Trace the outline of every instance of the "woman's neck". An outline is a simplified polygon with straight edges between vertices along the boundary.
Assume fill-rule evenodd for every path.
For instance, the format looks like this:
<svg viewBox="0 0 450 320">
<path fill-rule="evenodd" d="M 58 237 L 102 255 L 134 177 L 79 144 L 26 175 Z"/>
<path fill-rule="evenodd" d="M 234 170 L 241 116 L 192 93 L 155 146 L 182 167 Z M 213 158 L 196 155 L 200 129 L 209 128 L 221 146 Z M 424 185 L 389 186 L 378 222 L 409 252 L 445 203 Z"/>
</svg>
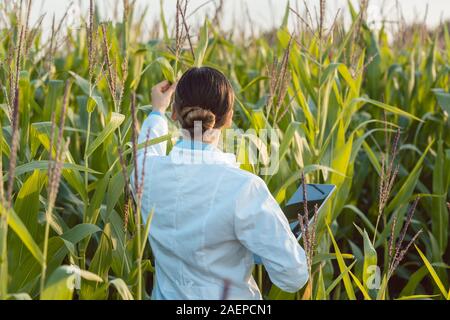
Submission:
<svg viewBox="0 0 450 320">
<path fill-rule="evenodd" d="M 190 140 L 197 141 L 202 143 L 209 144 L 215 147 L 217 147 L 219 143 L 221 133 L 219 129 L 214 129 L 208 131 L 204 133 L 201 139 L 192 138 L 191 136 L 185 134 L 181 135 L 184 140 Z"/>
</svg>

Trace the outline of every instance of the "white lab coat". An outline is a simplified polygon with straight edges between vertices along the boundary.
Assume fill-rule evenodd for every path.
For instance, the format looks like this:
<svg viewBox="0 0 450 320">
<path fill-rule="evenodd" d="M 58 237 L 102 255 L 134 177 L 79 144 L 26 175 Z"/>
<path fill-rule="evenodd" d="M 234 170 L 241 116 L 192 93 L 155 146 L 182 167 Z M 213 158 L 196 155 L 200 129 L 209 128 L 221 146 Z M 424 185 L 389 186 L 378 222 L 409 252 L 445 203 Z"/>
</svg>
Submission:
<svg viewBox="0 0 450 320">
<path fill-rule="evenodd" d="M 166 142 L 152 146 L 148 147 L 145 162 L 145 177 L 141 209 L 144 222 L 148 219 L 150 211 L 154 210 L 149 239 L 155 259 L 156 280 L 153 290 L 152 299 L 210 299 L 217 300 L 223 297 L 225 280 L 229 283 L 227 299 L 262 299 L 261 294 L 252 275 L 254 264 L 254 254 L 260 256 L 272 282 L 284 291 L 295 292 L 304 286 L 308 278 L 305 253 L 290 230 L 288 221 L 262 179 L 255 175 L 240 169 L 234 155 L 224 153 L 211 145 L 203 151 L 176 145 L 166 157 Z M 167 119 L 162 115 L 153 112 L 145 121 L 141 129 L 138 142 L 144 143 L 150 127 L 150 139 L 168 134 Z M 138 156 L 138 176 L 141 176 L 144 152 L 142 148 Z"/>
</svg>

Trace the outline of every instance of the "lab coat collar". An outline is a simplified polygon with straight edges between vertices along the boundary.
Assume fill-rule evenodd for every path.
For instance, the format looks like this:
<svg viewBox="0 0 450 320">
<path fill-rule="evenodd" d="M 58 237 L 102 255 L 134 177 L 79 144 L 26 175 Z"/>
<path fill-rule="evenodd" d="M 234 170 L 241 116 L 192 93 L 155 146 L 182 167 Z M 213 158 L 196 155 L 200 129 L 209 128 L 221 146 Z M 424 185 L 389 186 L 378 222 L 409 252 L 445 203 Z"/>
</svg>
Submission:
<svg viewBox="0 0 450 320">
<path fill-rule="evenodd" d="M 182 164 L 221 164 L 235 167 L 239 167 L 239 163 L 238 163 L 234 154 L 229 153 L 225 153 L 216 147 L 212 145 L 208 144 L 205 148 L 200 148 L 192 147 L 194 144 L 183 142 L 175 145 L 169 155 L 173 163 Z"/>
</svg>

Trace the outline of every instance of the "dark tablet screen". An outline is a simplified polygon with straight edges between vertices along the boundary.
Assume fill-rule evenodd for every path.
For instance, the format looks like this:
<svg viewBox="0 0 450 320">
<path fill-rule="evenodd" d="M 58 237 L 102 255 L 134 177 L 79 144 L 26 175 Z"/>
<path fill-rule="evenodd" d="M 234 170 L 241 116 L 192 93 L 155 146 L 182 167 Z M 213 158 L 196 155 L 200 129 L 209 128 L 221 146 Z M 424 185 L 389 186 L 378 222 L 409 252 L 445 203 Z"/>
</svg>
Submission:
<svg viewBox="0 0 450 320">
<path fill-rule="evenodd" d="M 308 217 L 311 222 L 314 215 L 315 209 L 316 204 L 319 211 L 323 206 L 335 189 L 335 185 L 307 184 L 306 187 L 306 194 L 308 213 Z M 283 210 L 290 224 L 292 230 L 296 237 L 299 238 L 301 234 L 300 228 L 298 220 L 298 215 L 301 214 L 303 215 L 305 210 L 304 205 L 304 200 L 303 185 L 301 185 L 296 191 L 286 204 Z"/>
</svg>

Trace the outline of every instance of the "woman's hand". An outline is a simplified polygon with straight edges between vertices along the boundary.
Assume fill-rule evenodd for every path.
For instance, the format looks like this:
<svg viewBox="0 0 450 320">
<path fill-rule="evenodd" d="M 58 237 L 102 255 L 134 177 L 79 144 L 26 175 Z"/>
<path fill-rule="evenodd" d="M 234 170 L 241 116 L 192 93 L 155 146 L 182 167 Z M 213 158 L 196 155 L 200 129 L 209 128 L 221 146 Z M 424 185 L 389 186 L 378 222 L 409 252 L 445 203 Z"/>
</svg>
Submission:
<svg viewBox="0 0 450 320">
<path fill-rule="evenodd" d="M 165 113 L 170 104 L 171 98 L 176 88 L 176 84 L 171 84 L 166 80 L 156 85 L 152 88 L 152 100 L 153 110 L 158 112 Z"/>
</svg>

